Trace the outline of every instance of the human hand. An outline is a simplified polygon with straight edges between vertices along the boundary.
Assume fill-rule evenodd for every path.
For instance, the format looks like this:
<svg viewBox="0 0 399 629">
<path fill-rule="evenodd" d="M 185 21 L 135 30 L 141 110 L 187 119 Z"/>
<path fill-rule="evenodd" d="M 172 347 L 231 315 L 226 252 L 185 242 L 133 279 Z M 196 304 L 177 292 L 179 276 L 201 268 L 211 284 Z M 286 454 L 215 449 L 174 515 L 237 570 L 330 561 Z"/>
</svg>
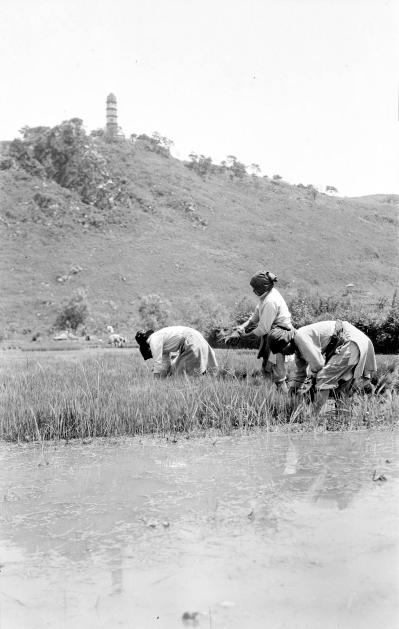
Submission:
<svg viewBox="0 0 399 629">
<path fill-rule="evenodd" d="M 233 345 L 237 345 L 239 342 L 242 335 L 242 332 L 237 329 L 233 329 L 229 336 L 226 340 L 225 342 L 230 344 Z"/>
<path fill-rule="evenodd" d="M 241 335 L 240 335 L 238 331 L 235 328 L 231 330 L 222 330 L 218 335 L 218 340 L 226 344 L 237 344 L 239 341 Z"/>
</svg>

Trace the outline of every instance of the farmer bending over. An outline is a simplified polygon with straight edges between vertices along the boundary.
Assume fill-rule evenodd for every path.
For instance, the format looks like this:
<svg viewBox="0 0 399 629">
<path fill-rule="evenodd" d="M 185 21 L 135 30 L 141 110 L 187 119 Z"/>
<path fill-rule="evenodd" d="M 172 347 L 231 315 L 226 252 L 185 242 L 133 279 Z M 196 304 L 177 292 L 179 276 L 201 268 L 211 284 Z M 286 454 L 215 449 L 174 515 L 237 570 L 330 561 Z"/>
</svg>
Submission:
<svg viewBox="0 0 399 629">
<path fill-rule="evenodd" d="M 206 371 L 218 368 L 215 353 L 200 332 L 189 327 L 181 326 L 168 326 L 157 331 L 149 330 L 141 330 L 136 333 L 135 338 L 145 361 L 153 357 L 153 369 L 154 377 L 160 378 L 173 374 L 182 374 L 203 375 Z M 177 357 L 171 359 L 171 353 L 178 353 Z"/>
<path fill-rule="evenodd" d="M 276 353 L 280 352 L 284 355 L 295 354 L 296 368 L 289 392 L 300 392 L 301 385 L 305 382 L 307 375 L 307 367 L 310 368 L 316 391 L 316 402 L 321 414 L 325 412 L 329 393 L 332 389 L 338 393 L 349 393 L 355 380 L 362 378 L 370 379 L 370 373 L 377 370 L 374 349 L 372 342 L 366 335 L 354 326 L 347 322 L 338 320 L 317 322 L 292 331 L 276 328 L 271 331 L 269 337 L 269 342 L 271 350 Z"/>
<path fill-rule="evenodd" d="M 273 327 L 278 326 L 288 331 L 292 330 L 291 315 L 287 305 L 281 294 L 274 286 L 277 281 L 276 275 L 267 271 L 260 271 L 251 278 L 250 283 L 259 301 L 254 312 L 246 322 L 237 328 L 241 338 L 253 334 L 261 338 L 258 354 L 258 358 L 262 358 L 262 370 L 265 376 L 271 379 L 281 391 L 287 392 L 286 377 L 286 357 L 279 352 L 271 353 L 268 341 L 268 335 Z"/>
</svg>

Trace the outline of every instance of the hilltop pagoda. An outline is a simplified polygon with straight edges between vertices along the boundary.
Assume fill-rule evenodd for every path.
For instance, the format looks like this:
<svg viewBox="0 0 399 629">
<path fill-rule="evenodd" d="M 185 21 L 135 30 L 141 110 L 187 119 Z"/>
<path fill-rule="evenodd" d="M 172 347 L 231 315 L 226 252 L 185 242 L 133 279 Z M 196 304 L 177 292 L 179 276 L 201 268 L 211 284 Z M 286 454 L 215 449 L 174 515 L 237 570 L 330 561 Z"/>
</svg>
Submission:
<svg viewBox="0 0 399 629">
<path fill-rule="evenodd" d="M 117 112 L 117 101 L 116 97 L 112 92 L 107 96 L 106 105 L 106 133 L 108 137 L 113 138 L 117 137 L 118 133 Z"/>
</svg>

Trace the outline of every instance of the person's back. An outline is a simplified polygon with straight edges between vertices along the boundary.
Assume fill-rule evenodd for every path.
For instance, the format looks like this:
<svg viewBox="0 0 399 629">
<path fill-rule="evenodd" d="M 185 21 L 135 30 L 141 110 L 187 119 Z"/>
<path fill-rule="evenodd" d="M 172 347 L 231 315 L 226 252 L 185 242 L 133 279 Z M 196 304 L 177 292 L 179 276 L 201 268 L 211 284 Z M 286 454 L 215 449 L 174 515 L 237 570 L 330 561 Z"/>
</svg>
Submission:
<svg viewBox="0 0 399 629">
<path fill-rule="evenodd" d="M 157 376 L 164 376 L 170 373 L 204 373 L 209 369 L 217 369 L 217 361 L 213 350 L 200 332 L 188 326 L 167 326 L 148 335 L 139 333 L 139 340 L 143 336 L 149 348 L 149 357 L 153 357 L 153 373 Z M 171 354 L 179 354 L 171 361 Z"/>
<path fill-rule="evenodd" d="M 273 326 L 291 327 L 291 314 L 285 300 L 279 291 L 274 286 L 269 293 L 259 302 L 259 317 L 263 330 L 263 334 L 267 334 Z"/>
<path fill-rule="evenodd" d="M 285 354 L 295 353 L 296 368 L 292 378 L 291 391 L 297 391 L 305 381 L 308 369 L 311 370 L 317 395 L 317 403 L 323 413 L 326 407 L 329 391 L 334 390 L 336 395 L 351 392 L 354 382 L 362 378 L 368 380 L 371 373 L 377 369 L 373 344 L 369 338 L 360 330 L 348 322 L 338 320 L 336 321 L 322 321 L 304 326 L 295 331 L 285 331 L 277 328 L 272 331 L 270 340 L 271 348 L 276 351 L 280 350 Z"/>
<path fill-rule="evenodd" d="M 315 364 L 324 365 L 324 358 L 322 355 L 336 329 L 336 321 L 320 321 L 300 328 L 296 331 L 295 338 L 296 345 L 300 353 L 313 369 Z M 359 358 L 355 373 L 355 377 L 360 377 L 364 372 L 368 373 L 376 370 L 376 365 L 373 344 L 367 335 L 353 325 L 346 321 L 342 321 L 342 334 L 347 342 L 352 341 L 358 347 L 359 353 Z"/>
<path fill-rule="evenodd" d="M 302 343 L 309 344 L 309 343 L 313 344 L 321 351 L 325 349 L 335 329 L 335 321 L 320 321 L 297 328 L 295 336 L 296 342 L 299 348 Z"/>
<path fill-rule="evenodd" d="M 199 334 L 196 330 L 187 326 L 167 326 L 154 332 L 151 335 L 148 340 L 150 344 L 156 347 L 162 346 L 163 353 L 168 353 L 178 351 L 187 335 L 193 332 Z"/>
</svg>

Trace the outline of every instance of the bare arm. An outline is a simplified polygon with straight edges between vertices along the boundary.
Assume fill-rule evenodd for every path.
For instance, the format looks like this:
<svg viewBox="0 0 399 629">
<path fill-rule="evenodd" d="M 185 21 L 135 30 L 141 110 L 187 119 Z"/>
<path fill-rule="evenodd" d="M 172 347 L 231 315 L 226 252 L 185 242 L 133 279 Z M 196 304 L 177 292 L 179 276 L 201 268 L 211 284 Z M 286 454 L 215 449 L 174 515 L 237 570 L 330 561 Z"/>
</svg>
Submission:
<svg viewBox="0 0 399 629">
<path fill-rule="evenodd" d="M 162 337 L 157 334 L 152 334 L 149 341 L 153 360 L 153 369 L 154 377 L 162 377 L 165 370 L 163 352 L 163 341 Z"/>
<path fill-rule="evenodd" d="M 307 363 L 298 352 L 295 355 L 295 371 L 290 385 L 293 389 L 297 389 L 307 378 Z"/>
<path fill-rule="evenodd" d="M 241 325 L 236 329 L 240 332 L 240 336 L 250 336 L 253 330 L 257 325 L 259 321 L 259 306 L 256 306 L 255 310 L 249 318 Z"/>
<path fill-rule="evenodd" d="M 296 334 L 295 339 L 295 343 L 302 359 L 308 364 L 311 370 L 314 374 L 318 373 L 325 365 L 325 360 L 320 350 L 312 341 L 305 337 L 301 337 L 300 334 Z"/>
</svg>

